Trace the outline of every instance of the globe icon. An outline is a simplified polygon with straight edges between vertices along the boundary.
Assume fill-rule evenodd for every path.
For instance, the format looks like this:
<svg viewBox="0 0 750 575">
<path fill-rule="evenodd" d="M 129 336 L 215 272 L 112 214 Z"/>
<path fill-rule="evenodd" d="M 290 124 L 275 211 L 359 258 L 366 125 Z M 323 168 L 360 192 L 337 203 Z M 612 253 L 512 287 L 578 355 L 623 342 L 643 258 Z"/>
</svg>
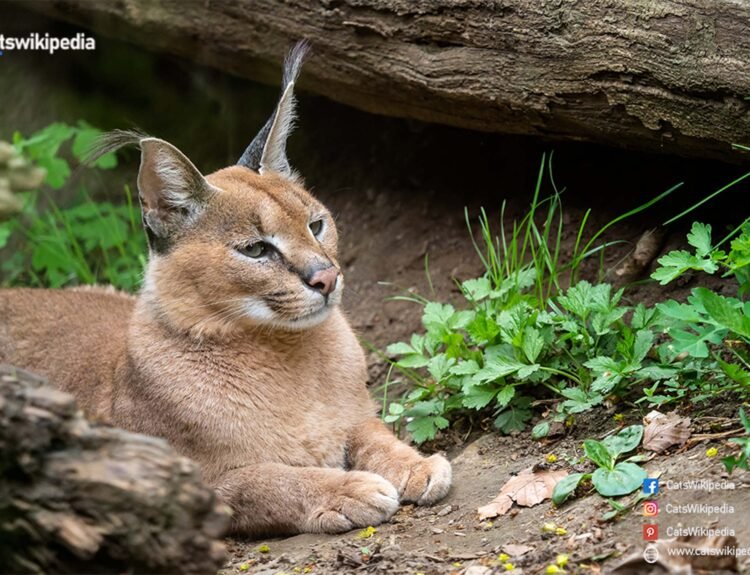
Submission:
<svg viewBox="0 0 750 575">
<path fill-rule="evenodd" d="M 656 545 L 650 544 L 644 550 L 643 555 L 644 559 L 647 563 L 652 564 L 657 562 L 659 558 L 659 551 Z"/>
</svg>

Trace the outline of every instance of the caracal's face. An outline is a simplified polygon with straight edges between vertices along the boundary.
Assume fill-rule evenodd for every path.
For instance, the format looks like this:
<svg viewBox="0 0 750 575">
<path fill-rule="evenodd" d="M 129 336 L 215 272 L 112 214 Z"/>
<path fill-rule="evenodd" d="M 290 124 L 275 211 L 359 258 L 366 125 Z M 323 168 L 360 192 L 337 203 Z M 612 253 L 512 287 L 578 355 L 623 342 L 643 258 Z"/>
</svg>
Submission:
<svg viewBox="0 0 750 575">
<path fill-rule="evenodd" d="M 329 211 L 298 183 L 274 173 L 259 174 L 245 167 L 232 166 L 205 177 L 216 190 L 196 219 L 175 237 L 171 247 L 163 253 L 153 255 L 146 279 L 146 289 L 155 289 L 164 312 L 181 327 L 198 334 L 234 331 L 238 329 L 261 326 L 291 330 L 310 328 L 324 321 L 333 307 L 340 303 L 343 283 L 337 260 L 337 231 Z"/>
</svg>

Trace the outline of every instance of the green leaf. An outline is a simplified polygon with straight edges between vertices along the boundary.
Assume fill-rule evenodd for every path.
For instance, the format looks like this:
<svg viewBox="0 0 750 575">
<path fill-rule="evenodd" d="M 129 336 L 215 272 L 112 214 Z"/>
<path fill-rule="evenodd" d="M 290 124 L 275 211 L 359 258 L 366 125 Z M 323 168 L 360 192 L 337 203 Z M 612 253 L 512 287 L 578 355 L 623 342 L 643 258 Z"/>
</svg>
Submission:
<svg viewBox="0 0 750 575">
<path fill-rule="evenodd" d="M 591 326 L 595 334 L 598 336 L 604 335 L 613 331 L 616 327 L 616 323 L 627 313 L 628 309 L 624 307 L 620 307 L 602 312 L 595 312 L 591 321 Z"/>
<path fill-rule="evenodd" d="M 740 365 L 728 363 L 718 358 L 718 362 L 724 374 L 732 380 L 750 389 L 750 372 L 746 370 Z"/>
<path fill-rule="evenodd" d="M 623 375 L 612 372 L 604 372 L 591 383 L 591 391 L 599 394 L 606 395 L 610 394 L 623 379 Z"/>
<path fill-rule="evenodd" d="M 496 387 L 488 385 L 469 385 L 463 387 L 462 394 L 463 392 L 462 402 L 463 406 L 472 409 L 481 409 L 487 406 L 493 399 L 497 395 L 498 391 Z"/>
<path fill-rule="evenodd" d="M 436 383 L 444 380 L 447 375 L 448 377 L 450 368 L 454 365 L 455 361 L 454 359 L 450 358 L 443 354 L 438 354 L 430 360 L 426 368 Z"/>
<path fill-rule="evenodd" d="M 587 439 L 583 443 L 586 456 L 600 468 L 612 469 L 616 458 L 610 453 L 605 445 L 597 440 Z"/>
<path fill-rule="evenodd" d="M 721 327 L 717 327 L 713 325 L 698 325 L 691 326 L 698 332 L 696 333 L 679 329 L 670 329 L 669 334 L 673 340 L 674 353 L 677 354 L 684 352 L 695 358 L 707 358 L 709 354 L 707 343 L 717 345 L 722 343 L 728 329 Z"/>
<path fill-rule="evenodd" d="M 741 302 L 721 296 L 705 288 L 700 287 L 694 289 L 693 293 L 703 305 L 711 318 L 721 325 L 727 328 L 736 334 L 746 338 L 750 338 L 750 318 L 741 309 Z"/>
<path fill-rule="evenodd" d="M 668 300 L 668 301 L 657 304 L 657 309 L 664 315 L 668 317 L 690 323 L 699 322 L 703 321 L 705 319 L 697 309 L 692 305 L 680 303 L 673 300 Z"/>
<path fill-rule="evenodd" d="M 386 349 L 386 353 L 391 356 L 411 354 L 417 353 L 417 351 L 410 345 L 404 342 L 399 342 L 388 345 Z"/>
<path fill-rule="evenodd" d="M 408 411 L 407 415 L 417 418 L 422 418 L 434 415 L 442 412 L 443 407 L 442 402 L 436 399 L 430 399 L 432 400 L 417 401 Z"/>
<path fill-rule="evenodd" d="M 634 309 L 631 324 L 634 329 L 643 329 L 649 327 L 654 319 L 656 314 L 656 308 L 648 308 L 641 303 L 639 303 Z"/>
<path fill-rule="evenodd" d="M 0 225 L 0 249 L 4 248 L 7 244 L 9 239 L 13 232 L 13 228 L 12 227 L 11 222 L 2 222 Z"/>
<path fill-rule="evenodd" d="M 537 372 L 540 368 L 540 364 L 535 364 L 531 365 L 525 365 L 517 371 L 516 377 L 521 380 L 527 379 L 533 374 Z"/>
<path fill-rule="evenodd" d="M 401 415 L 404 411 L 405 407 L 401 404 L 396 402 L 391 402 L 389 406 L 389 413 L 393 414 L 394 415 Z"/>
<path fill-rule="evenodd" d="M 521 396 L 516 398 L 509 406 L 496 417 L 494 424 L 500 431 L 507 434 L 513 431 L 524 431 L 527 422 L 531 417 L 531 409 L 530 411 L 531 398 Z"/>
<path fill-rule="evenodd" d="M 473 375 L 478 372 L 480 368 L 477 362 L 473 360 L 465 360 L 467 361 L 462 361 L 450 368 L 450 373 L 454 375 Z"/>
<path fill-rule="evenodd" d="M 718 264 L 710 259 L 702 259 L 695 256 L 684 250 L 677 250 L 669 253 L 659 258 L 658 262 L 661 266 L 652 273 L 651 278 L 657 280 L 661 285 L 665 285 L 675 279 L 689 270 L 703 271 L 709 274 L 715 273 L 718 269 Z"/>
<path fill-rule="evenodd" d="M 428 365 L 430 360 L 420 354 L 411 354 L 403 357 L 397 362 L 397 366 L 404 368 L 419 368 L 424 367 Z"/>
<path fill-rule="evenodd" d="M 647 379 L 655 381 L 673 378 L 679 373 L 678 369 L 656 365 L 651 365 L 638 369 L 635 375 L 640 378 Z"/>
<path fill-rule="evenodd" d="M 405 410 L 404 406 L 402 404 L 395 402 L 391 402 L 389 405 L 388 413 L 384 418 L 383 416 L 383 421 L 387 423 L 393 423 L 400 420 Z"/>
<path fill-rule="evenodd" d="M 27 139 L 13 137 L 16 148 L 23 152 L 34 160 L 37 160 L 43 157 L 51 157 L 56 155 L 61 145 L 72 137 L 75 132 L 75 128 L 61 122 L 57 122 L 49 125 L 34 134 Z"/>
<path fill-rule="evenodd" d="M 557 300 L 563 308 L 583 318 L 587 317 L 591 309 L 591 304 L 593 297 L 593 289 L 591 284 L 586 281 L 581 281 L 570 287 L 564 295 L 558 296 Z"/>
<path fill-rule="evenodd" d="M 422 417 L 420 418 L 416 418 L 407 424 L 406 428 L 411 435 L 415 443 L 420 444 L 426 441 L 434 439 L 438 430 L 433 417 Z"/>
<path fill-rule="evenodd" d="M 424 308 L 422 321 L 424 325 L 428 330 L 437 327 L 447 327 L 448 324 L 455 311 L 453 306 L 449 304 L 443 304 L 436 302 L 428 302 Z"/>
<path fill-rule="evenodd" d="M 622 364 L 611 358 L 606 356 L 600 356 L 593 358 L 584 363 L 584 366 L 589 368 L 594 372 L 598 374 L 600 373 L 607 372 L 619 373 L 622 368 Z"/>
<path fill-rule="evenodd" d="M 740 408 L 739 413 L 739 417 L 742 424 L 744 428 L 746 433 L 750 435 L 750 419 L 743 408 Z"/>
<path fill-rule="evenodd" d="M 493 341 L 500 332 L 500 328 L 494 320 L 485 312 L 477 312 L 473 319 L 466 327 L 466 331 L 477 344 L 485 344 Z"/>
<path fill-rule="evenodd" d="M 45 182 L 54 189 L 58 189 L 62 187 L 68 179 L 71 173 L 70 166 L 64 159 L 55 157 L 48 157 L 44 156 L 35 161 L 39 167 L 46 169 L 46 175 Z"/>
<path fill-rule="evenodd" d="M 645 359 L 652 347 L 654 339 L 654 334 L 649 330 L 639 330 L 636 334 L 633 350 L 633 354 L 632 363 L 639 364 Z"/>
<path fill-rule="evenodd" d="M 531 327 L 526 327 L 524 331 L 522 349 L 526 357 L 530 363 L 534 363 L 543 349 L 544 347 L 544 340 L 539 331 Z"/>
<path fill-rule="evenodd" d="M 510 385 L 506 385 L 498 393 L 496 398 L 496 402 L 499 407 L 503 407 L 507 406 L 514 397 L 516 392 L 515 386 Z"/>
<path fill-rule="evenodd" d="M 711 239 L 711 226 L 707 224 L 703 224 L 695 221 L 692 225 L 691 230 L 687 235 L 688 244 L 696 248 L 696 255 L 702 258 L 708 255 L 711 251 L 712 246 Z"/>
<path fill-rule="evenodd" d="M 461 286 L 468 299 L 475 301 L 479 301 L 488 297 L 489 297 L 492 291 L 492 284 L 488 277 L 480 277 L 482 278 L 471 279 L 463 282 Z"/>
<path fill-rule="evenodd" d="M 537 440 L 543 439 L 549 435 L 551 426 L 549 421 L 541 421 L 534 426 L 531 431 L 532 439 Z"/>
<path fill-rule="evenodd" d="M 101 130 L 94 128 L 81 121 L 80 126 L 77 130 L 73 141 L 72 150 L 73 155 L 81 162 L 85 160 L 87 155 L 98 137 L 102 134 Z M 92 165 L 101 169 L 110 169 L 117 166 L 117 158 L 115 153 L 108 153 L 96 160 Z"/>
<path fill-rule="evenodd" d="M 585 478 L 587 474 L 581 473 L 575 473 L 569 475 L 558 481 L 554 488 L 552 496 L 552 500 L 555 506 L 560 506 L 574 493 L 581 481 Z"/>
<path fill-rule="evenodd" d="M 504 377 L 514 373 L 527 365 L 514 359 L 502 356 L 491 356 L 485 355 L 485 366 L 474 375 L 478 380 L 483 382 L 498 381 Z"/>
<path fill-rule="evenodd" d="M 577 387 L 571 387 L 562 390 L 560 394 L 569 399 L 563 402 L 562 407 L 566 413 L 574 414 L 584 412 L 601 403 L 605 399 L 602 395 L 594 393 L 590 394 Z"/>
<path fill-rule="evenodd" d="M 613 458 L 617 459 L 621 454 L 625 454 L 637 448 L 640 444 L 643 435 L 644 429 L 642 425 L 634 425 L 624 428 L 614 435 L 609 436 L 602 441 L 604 445 Z"/>
<path fill-rule="evenodd" d="M 616 465 L 610 470 L 604 468 L 600 468 L 595 471 L 592 476 L 592 482 L 597 491 L 602 495 L 606 497 L 614 497 L 626 495 L 635 491 L 641 487 L 647 476 L 646 470 L 633 463 L 627 462 L 621 462 Z"/>
</svg>

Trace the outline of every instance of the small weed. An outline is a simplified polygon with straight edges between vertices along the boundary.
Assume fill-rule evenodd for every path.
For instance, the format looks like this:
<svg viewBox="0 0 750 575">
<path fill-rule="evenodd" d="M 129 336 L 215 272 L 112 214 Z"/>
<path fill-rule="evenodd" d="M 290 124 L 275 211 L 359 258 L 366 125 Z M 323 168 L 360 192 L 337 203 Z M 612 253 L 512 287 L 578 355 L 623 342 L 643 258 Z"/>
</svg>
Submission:
<svg viewBox="0 0 750 575">
<path fill-rule="evenodd" d="M 575 473 L 567 476 L 557 483 L 553 492 L 552 499 L 555 504 L 559 506 L 571 496 L 582 481 L 590 481 L 597 492 L 605 497 L 617 497 L 629 494 L 637 490 L 647 476 L 646 471 L 636 463 L 642 458 L 638 456 L 631 457 L 622 461 L 618 461 L 622 456 L 636 449 L 640 444 L 643 434 L 643 426 L 635 425 L 626 428 L 600 442 L 592 439 L 585 440 L 583 444 L 586 458 L 598 468 L 592 473 Z"/>
<path fill-rule="evenodd" d="M 659 259 L 660 266 L 651 276 L 663 285 L 690 271 L 699 271 L 713 275 L 722 270 L 725 277 L 734 277 L 737 282 L 737 297 L 724 296 L 702 287 L 695 288 L 684 304 L 671 300 L 656 305 L 660 317 L 659 324 L 669 340 L 658 348 L 665 361 L 678 362 L 683 373 L 692 372 L 693 376 L 687 386 L 675 386 L 673 382 L 658 383 L 646 392 L 649 403 L 660 404 L 689 396 L 694 401 L 728 392 L 750 393 L 750 305 L 742 299 L 750 287 L 750 225 L 747 221 L 719 242 L 713 246 L 711 226 L 695 222 L 687 238 L 694 253 L 685 250 L 673 251 Z M 728 252 L 720 248 L 735 235 Z"/>
</svg>

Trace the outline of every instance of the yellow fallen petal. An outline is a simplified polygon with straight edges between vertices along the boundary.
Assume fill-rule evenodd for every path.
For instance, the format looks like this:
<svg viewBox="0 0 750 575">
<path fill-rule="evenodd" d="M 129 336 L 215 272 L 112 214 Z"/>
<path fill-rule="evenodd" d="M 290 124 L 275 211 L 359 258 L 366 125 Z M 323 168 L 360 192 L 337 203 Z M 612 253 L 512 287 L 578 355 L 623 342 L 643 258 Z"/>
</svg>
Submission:
<svg viewBox="0 0 750 575">
<path fill-rule="evenodd" d="M 368 539 L 372 537 L 377 531 L 376 527 L 371 526 L 369 526 L 359 532 L 356 536 L 357 539 Z"/>
</svg>

